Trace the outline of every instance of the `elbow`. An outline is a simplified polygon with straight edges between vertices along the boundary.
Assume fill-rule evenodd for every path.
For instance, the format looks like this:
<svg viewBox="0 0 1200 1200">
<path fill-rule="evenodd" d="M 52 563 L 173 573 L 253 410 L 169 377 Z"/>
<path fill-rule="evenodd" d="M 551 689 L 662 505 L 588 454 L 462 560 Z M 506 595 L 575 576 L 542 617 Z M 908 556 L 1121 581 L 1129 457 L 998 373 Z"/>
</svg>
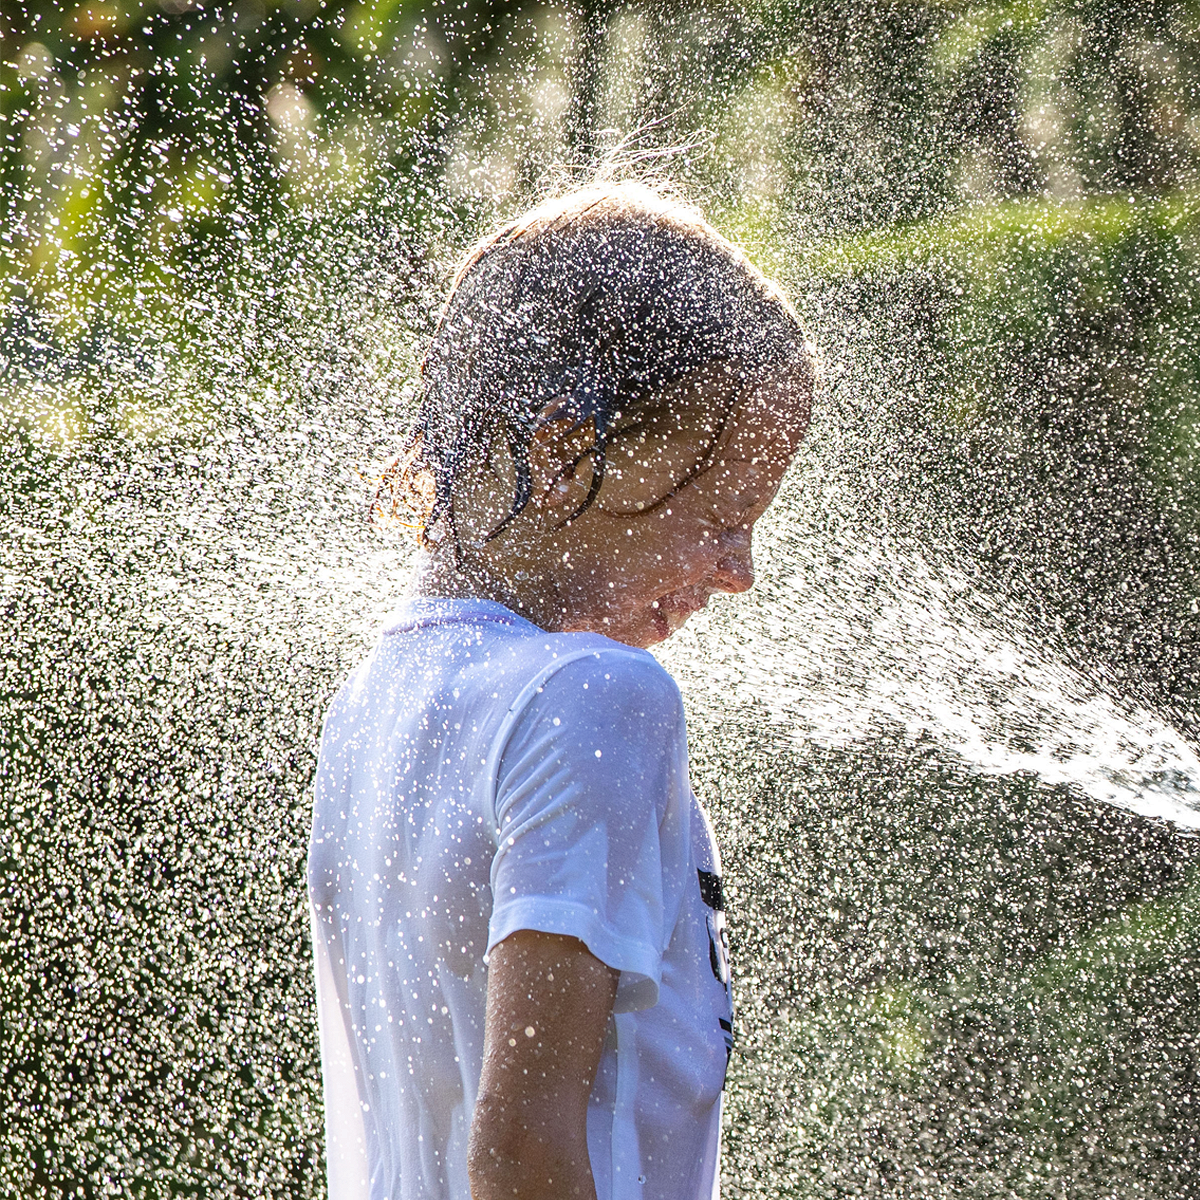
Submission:
<svg viewBox="0 0 1200 1200">
<path fill-rule="evenodd" d="M 512 1111 L 512 1105 L 485 1095 L 478 1099 L 469 1135 L 467 1166 L 473 1200 L 491 1200 L 495 1197 L 522 1195 L 521 1177 L 531 1165 L 529 1150 L 530 1133 L 525 1122 L 517 1119 Z"/>
<path fill-rule="evenodd" d="M 520 1162 L 520 1138 L 512 1123 L 499 1118 L 482 1096 L 477 1104 L 469 1135 L 467 1162 L 468 1176 L 473 1200 L 488 1200 L 503 1193 L 504 1182 L 500 1176 L 511 1174 L 512 1164 Z"/>
</svg>

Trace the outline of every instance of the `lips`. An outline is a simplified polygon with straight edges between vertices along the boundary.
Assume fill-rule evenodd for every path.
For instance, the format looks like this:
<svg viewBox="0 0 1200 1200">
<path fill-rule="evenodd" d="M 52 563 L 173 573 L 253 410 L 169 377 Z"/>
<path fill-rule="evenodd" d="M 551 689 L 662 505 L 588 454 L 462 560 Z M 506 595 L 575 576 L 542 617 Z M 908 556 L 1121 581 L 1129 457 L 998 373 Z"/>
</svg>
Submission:
<svg viewBox="0 0 1200 1200">
<path fill-rule="evenodd" d="M 667 594 L 654 601 L 647 611 L 653 635 L 644 645 L 652 645 L 665 639 L 680 629 L 690 616 L 704 608 L 712 593 L 710 589 L 701 585 L 688 587 Z"/>
</svg>

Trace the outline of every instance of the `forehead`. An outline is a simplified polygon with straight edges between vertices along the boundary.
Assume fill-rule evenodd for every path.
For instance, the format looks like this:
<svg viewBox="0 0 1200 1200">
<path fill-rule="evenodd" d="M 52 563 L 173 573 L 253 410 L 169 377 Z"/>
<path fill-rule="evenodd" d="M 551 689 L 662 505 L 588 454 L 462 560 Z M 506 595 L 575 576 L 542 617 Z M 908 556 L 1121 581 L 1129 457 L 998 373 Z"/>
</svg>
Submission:
<svg viewBox="0 0 1200 1200">
<path fill-rule="evenodd" d="M 733 363 L 717 363 L 695 372 L 654 398 L 652 410 L 619 421 L 613 440 L 642 462 L 693 468 L 718 459 L 762 463 L 768 457 L 791 457 L 808 426 L 812 383 L 811 372 L 805 364 L 749 374 Z"/>
<path fill-rule="evenodd" d="M 719 434 L 712 458 L 714 462 L 742 462 L 765 468 L 782 461 L 784 468 L 797 450 L 809 423 L 811 396 L 811 374 L 804 365 L 761 373 L 749 386 Z"/>
<path fill-rule="evenodd" d="M 620 423 L 609 448 L 607 478 L 599 499 L 600 507 L 633 512 L 655 507 L 691 481 L 707 491 L 733 481 L 730 473 L 743 463 L 767 487 L 781 479 L 807 427 L 811 376 L 800 368 L 748 376 L 732 364 L 718 364 L 695 373 L 655 398 L 653 410 L 639 419 L 636 413 Z"/>
<path fill-rule="evenodd" d="M 657 438 L 681 440 L 707 438 L 710 446 L 723 430 L 741 394 L 746 388 L 746 375 L 732 362 L 718 362 L 698 369 L 660 391 L 643 397 L 615 422 L 615 437 L 634 436 L 641 442 L 650 442 Z"/>
</svg>

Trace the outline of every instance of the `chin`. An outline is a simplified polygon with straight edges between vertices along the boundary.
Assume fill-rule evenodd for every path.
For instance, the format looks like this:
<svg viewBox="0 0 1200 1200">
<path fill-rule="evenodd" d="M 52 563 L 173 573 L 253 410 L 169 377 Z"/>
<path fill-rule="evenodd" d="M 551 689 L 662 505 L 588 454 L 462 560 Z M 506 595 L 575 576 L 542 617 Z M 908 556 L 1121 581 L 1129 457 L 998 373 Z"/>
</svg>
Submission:
<svg viewBox="0 0 1200 1200">
<path fill-rule="evenodd" d="M 674 593 L 670 593 L 651 604 L 635 612 L 598 618 L 580 624 L 577 628 L 586 628 L 629 646 L 647 649 L 664 641 L 681 628 L 693 614 L 704 607 L 704 602 L 698 603 L 696 597 L 684 597 Z"/>
<path fill-rule="evenodd" d="M 647 624 L 649 630 L 647 646 L 657 644 L 667 639 L 679 626 L 683 622 L 677 623 L 673 622 L 661 609 L 651 610 Z"/>
<path fill-rule="evenodd" d="M 637 648 L 647 649 L 665 640 L 678 626 L 659 610 L 648 610 L 622 620 L 601 621 L 590 628 L 594 631 L 625 645 Z"/>
<path fill-rule="evenodd" d="M 692 614 L 691 612 L 673 613 L 660 608 L 648 610 L 636 623 L 630 622 L 626 629 L 628 636 L 611 633 L 609 635 L 628 644 L 648 648 L 664 641 L 681 628 Z"/>
</svg>

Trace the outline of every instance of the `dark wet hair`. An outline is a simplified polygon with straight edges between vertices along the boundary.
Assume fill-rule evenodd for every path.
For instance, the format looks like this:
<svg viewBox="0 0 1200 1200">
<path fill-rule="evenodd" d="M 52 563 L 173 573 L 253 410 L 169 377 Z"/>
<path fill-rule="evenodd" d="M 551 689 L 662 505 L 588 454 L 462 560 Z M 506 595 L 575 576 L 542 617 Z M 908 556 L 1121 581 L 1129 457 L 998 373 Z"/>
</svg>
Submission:
<svg viewBox="0 0 1200 1200">
<path fill-rule="evenodd" d="M 604 481 L 607 450 L 616 418 L 646 406 L 668 387 L 705 366 L 729 362 L 748 382 L 765 370 L 813 363 L 797 315 L 777 288 L 694 210 L 640 184 L 589 186 L 546 202 L 476 244 L 459 269 L 422 365 L 423 397 L 403 451 L 384 472 L 376 503 L 380 511 L 399 497 L 423 518 L 423 532 L 443 517 L 455 531 L 450 485 L 458 472 L 504 446 L 512 457 L 517 481 L 509 515 L 486 536 L 495 537 L 531 500 L 529 445 L 539 425 L 565 418 L 591 432 L 592 481 L 576 516 L 594 501 Z"/>
</svg>

